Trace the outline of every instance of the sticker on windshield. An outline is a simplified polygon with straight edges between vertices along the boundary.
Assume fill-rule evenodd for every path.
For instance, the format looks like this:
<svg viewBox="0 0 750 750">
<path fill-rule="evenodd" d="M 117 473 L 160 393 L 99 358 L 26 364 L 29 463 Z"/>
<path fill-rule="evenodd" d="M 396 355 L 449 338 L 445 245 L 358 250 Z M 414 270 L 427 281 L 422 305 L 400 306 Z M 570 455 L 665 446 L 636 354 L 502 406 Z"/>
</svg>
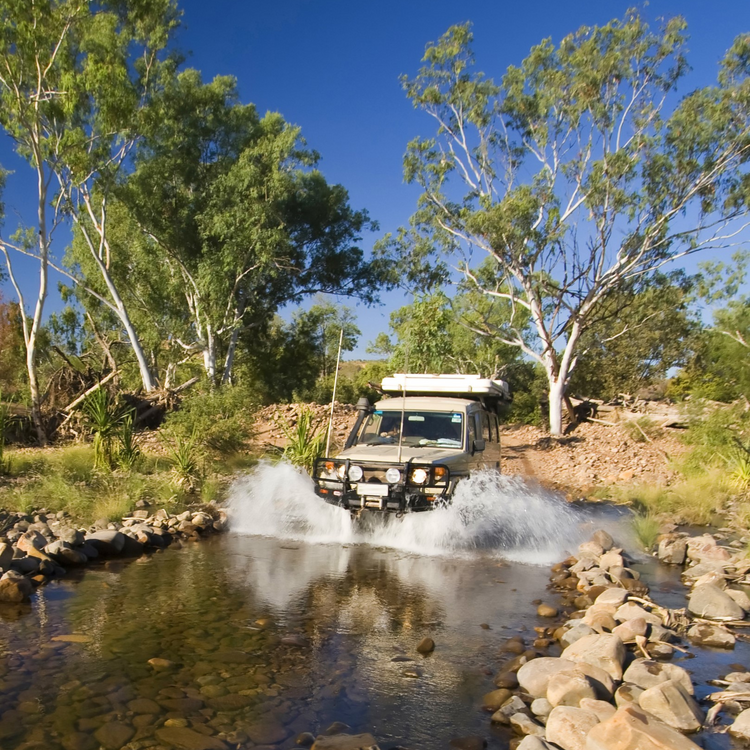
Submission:
<svg viewBox="0 0 750 750">
<path fill-rule="evenodd" d="M 377 416 L 381 416 L 383 415 L 383 411 L 381 410 L 376 410 L 372 413 Z"/>
<path fill-rule="evenodd" d="M 452 416 L 452 420 L 450 420 L 454 423 L 461 423 L 462 421 L 462 415 L 459 413 L 454 413 Z"/>
</svg>

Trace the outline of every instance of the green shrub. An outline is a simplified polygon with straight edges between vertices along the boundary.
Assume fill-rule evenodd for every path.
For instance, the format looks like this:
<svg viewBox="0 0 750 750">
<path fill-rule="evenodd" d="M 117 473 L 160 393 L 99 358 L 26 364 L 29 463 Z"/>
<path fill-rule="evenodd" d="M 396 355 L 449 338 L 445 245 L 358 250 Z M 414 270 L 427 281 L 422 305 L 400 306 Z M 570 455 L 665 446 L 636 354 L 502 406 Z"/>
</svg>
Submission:
<svg viewBox="0 0 750 750">
<path fill-rule="evenodd" d="M 315 419 L 311 409 L 302 406 L 296 424 L 292 425 L 283 418 L 279 420 L 279 424 L 287 440 L 287 444 L 282 455 L 293 464 L 311 472 L 316 460 L 322 457 L 325 449 L 326 437 L 326 430 Z"/>
<path fill-rule="evenodd" d="M 653 549 L 660 531 L 660 524 L 657 518 L 650 513 L 635 513 L 632 520 L 633 529 L 638 540 L 646 551 L 649 552 Z"/>
<path fill-rule="evenodd" d="M 171 466 L 174 482 L 180 489 L 192 493 L 198 488 L 202 474 L 202 459 L 196 431 L 188 437 L 180 434 L 169 437 L 163 432 L 162 439 L 168 455 L 168 460 Z"/>
<path fill-rule="evenodd" d="M 169 415 L 165 421 L 165 427 L 170 433 L 188 441 L 195 435 L 201 444 L 221 455 L 229 455 L 243 449 L 252 435 L 253 414 L 255 409 L 255 400 L 250 391 L 239 386 L 225 385 L 211 392 L 193 394 L 185 399 L 178 410 Z"/>
<path fill-rule="evenodd" d="M 117 440 L 125 420 L 130 414 L 132 427 L 132 410 L 122 405 L 104 388 L 100 388 L 87 396 L 82 405 L 86 426 L 93 435 L 94 461 L 94 467 L 98 469 L 110 470 L 115 466 Z"/>
</svg>

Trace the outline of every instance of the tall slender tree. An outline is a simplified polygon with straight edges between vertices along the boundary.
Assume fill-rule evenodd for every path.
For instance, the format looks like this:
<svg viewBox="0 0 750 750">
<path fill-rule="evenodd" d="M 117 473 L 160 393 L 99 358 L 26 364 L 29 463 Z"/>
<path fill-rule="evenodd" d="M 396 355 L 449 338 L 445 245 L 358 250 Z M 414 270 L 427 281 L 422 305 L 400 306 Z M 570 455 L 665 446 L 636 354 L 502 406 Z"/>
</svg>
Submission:
<svg viewBox="0 0 750 750">
<path fill-rule="evenodd" d="M 506 300 L 530 317 L 537 337 L 530 346 L 513 318 L 494 335 L 542 364 L 548 379 L 551 433 L 562 433 L 562 404 L 584 333 L 595 324 L 612 294 L 631 300 L 657 269 L 698 250 L 732 247 L 745 225 L 747 160 L 750 155 L 750 36 L 740 35 L 721 63 L 717 84 L 690 93 L 669 113 L 676 85 L 685 72 L 685 21 L 676 17 L 654 32 L 635 11 L 600 27 L 584 27 L 555 45 L 548 39 L 535 46 L 520 66 L 510 66 L 499 84 L 473 69 L 470 26 L 453 26 L 439 41 L 427 47 L 420 73 L 403 84 L 412 103 L 435 120 L 436 135 L 410 142 L 404 163 L 406 179 L 424 190 L 410 227 L 383 242 L 384 252 L 400 260 L 410 279 L 425 284 L 450 278 L 452 268 L 480 294 Z M 482 274 L 474 267 L 474 252 L 487 260 Z"/>
</svg>

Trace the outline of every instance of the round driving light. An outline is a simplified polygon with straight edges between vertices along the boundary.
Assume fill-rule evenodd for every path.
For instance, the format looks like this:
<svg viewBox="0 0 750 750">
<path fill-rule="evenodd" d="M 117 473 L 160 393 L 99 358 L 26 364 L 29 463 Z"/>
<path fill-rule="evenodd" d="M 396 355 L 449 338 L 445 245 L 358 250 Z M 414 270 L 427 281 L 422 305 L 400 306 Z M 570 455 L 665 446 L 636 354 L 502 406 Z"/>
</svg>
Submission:
<svg viewBox="0 0 750 750">
<path fill-rule="evenodd" d="M 337 471 L 336 472 L 339 478 L 343 480 L 345 476 L 346 470 L 346 468 L 344 464 L 342 464 L 337 467 Z"/>
<path fill-rule="evenodd" d="M 363 477 L 363 471 L 361 467 L 356 465 L 351 465 L 348 474 L 349 479 L 354 482 L 358 482 Z"/>
<path fill-rule="evenodd" d="M 427 471 L 423 468 L 417 468 L 412 471 L 411 477 L 412 481 L 416 484 L 423 484 L 427 481 L 428 475 Z"/>
<path fill-rule="evenodd" d="M 386 479 L 388 483 L 393 484 L 399 482 L 401 478 L 401 474 L 399 470 L 395 468 L 389 468 L 386 472 Z"/>
</svg>

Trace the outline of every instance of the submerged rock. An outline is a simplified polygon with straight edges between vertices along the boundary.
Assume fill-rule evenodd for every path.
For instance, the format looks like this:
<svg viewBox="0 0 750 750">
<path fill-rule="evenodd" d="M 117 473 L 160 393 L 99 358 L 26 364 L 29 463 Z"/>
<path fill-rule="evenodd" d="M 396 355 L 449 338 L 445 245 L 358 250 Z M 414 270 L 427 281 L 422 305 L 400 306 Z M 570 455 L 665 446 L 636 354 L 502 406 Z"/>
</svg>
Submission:
<svg viewBox="0 0 750 750">
<path fill-rule="evenodd" d="M 19 603 L 28 600 L 33 592 L 33 587 L 31 582 L 20 574 L 10 569 L 0 577 L 0 602 L 15 603 Z"/>
<path fill-rule="evenodd" d="M 724 626 L 705 623 L 696 623 L 687 631 L 687 636 L 691 643 L 699 645 L 731 649 L 735 648 L 736 637 Z"/>
</svg>

